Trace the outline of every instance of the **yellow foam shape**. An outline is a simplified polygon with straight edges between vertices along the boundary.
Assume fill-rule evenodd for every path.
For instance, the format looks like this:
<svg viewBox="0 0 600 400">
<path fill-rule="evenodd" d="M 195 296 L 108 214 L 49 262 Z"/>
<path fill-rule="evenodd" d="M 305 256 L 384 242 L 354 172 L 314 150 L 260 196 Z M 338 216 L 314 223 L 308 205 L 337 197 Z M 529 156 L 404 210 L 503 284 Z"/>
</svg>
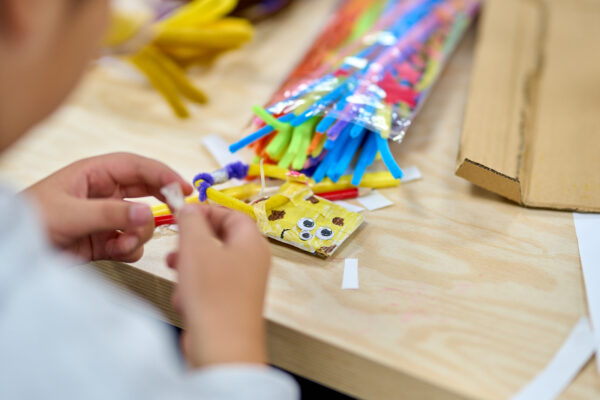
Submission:
<svg viewBox="0 0 600 400">
<path fill-rule="evenodd" d="M 258 226 L 262 233 L 273 239 L 296 247 L 308 252 L 326 257 L 332 255 L 351 234 L 359 227 L 363 220 L 363 216 L 357 213 L 352 212 L 328 200 L 314 196 L 310 188 L 305 184 L 294 182 L 287 182 L 282 186 L 277 194 L 267 201 L 259 202 L 253 205 Z M 305 220 L 311 220 L 313 228 L 300 228 Z M 326 238 L 322 233 L 330 233 Z"/>
<path fill-rule="evenodd" d="M 123 45 L 137 35 L 142 29 L 146 25 L 150 22 L 151 17 L 148 13 L 138 12 L 128 12 L 122 11 L 120 12 L 116 12 L 111 15 L 107 32 L 103 40 L 103 45 L 110 47 L 117 47 Z"/>
</svg>

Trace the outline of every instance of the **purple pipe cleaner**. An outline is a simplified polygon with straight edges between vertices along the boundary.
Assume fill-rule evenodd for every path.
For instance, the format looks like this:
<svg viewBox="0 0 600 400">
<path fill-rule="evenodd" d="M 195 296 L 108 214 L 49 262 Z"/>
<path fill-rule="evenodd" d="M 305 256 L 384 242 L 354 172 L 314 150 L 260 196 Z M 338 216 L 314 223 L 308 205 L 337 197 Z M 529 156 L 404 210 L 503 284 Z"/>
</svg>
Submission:
<svg viewBox="0 0 600 400">
<path fill-rule="evenodd" d="M 196 183 L 200 180 L 202 181 L 197 187 L 200 202 L 203 202 L 207 200 L 207 189 L 212 186 L 215 182 L 212 174 L 208 173 L 200 173 L 195 176 L 193 180 L 194 186 L 196 186 Z M 228 179 L 235 179 L 233 178 L 241 179 L 245 178 L 248 172 L 249 165 L 243 163 L 238 161 L 227 165 L 222 169 L 227 173 Z"/>
<path fill-rule="evenodd" d="M 227 165 L 226 164 L 225 169 L 227 172 L 229 179 L 237 178 L 238 179 L 242 179 L 246 177 L 249 169 L 249 165 L 243 163 L 243 162 L 239 161 Z"/>
</svg>

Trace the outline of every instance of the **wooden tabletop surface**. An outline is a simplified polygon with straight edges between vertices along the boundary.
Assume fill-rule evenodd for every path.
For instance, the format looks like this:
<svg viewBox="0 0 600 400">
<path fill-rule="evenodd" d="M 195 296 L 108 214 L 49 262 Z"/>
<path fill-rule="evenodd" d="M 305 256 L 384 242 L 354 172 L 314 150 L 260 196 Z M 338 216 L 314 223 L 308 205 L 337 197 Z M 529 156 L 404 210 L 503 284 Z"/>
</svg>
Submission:
<svg viewBox="0 0 600 400">
<path fill-rule="evenodd" d="M 578 319 L 587 312 L 572 217 L 571 213 L 525 209 L 477 188 L 453 175 L 468 87 L 475 36 L 473 29 L 461 44 L 403 143 L 392 148 L 401 166 L 418 165 L 424 179 L 380 192 L 395 203 L 393 207 L 365 213 L 366 222 L 330 260 L 324 260 L 278 244 L 272 244 L 273 262 L 265 309 L 271 360 L 275 364 L 355 396 L 370 398 L 467 398 L 504 399 L 518 390 L 546 365 Z M 265 102 L 306 50 L 334 5 L 335 0 L 303 0 L 282 15 L 260 25 L 254 43 L 222 57 L 211 70 L 198 72 L 196 82 L 211 95 L 210 105 L 195 109 L 191 120 L 177 121 L 157 94 L 139 80 L 101 68 L 94 68 L 66 106 L 0 159 L 0 177 L 20 189 L 72 161 L 88 156 L 115 151 L 135 152 L 164 161 L 187 177 L 219 167 L 200 143 L 204 134 L 217 133 L 229 142 L 241 136 L 251 116 L 251 106 Z M 165 266 L 164 257 L 176 245 L 176 233 L 160 231 L 147 246 L 144 258 L 133 266 L 100 262 L 96 268 L 162 307 L 176 323 L 178 318 L 169 311 L 169 297 L 175 277 Z M 583 399 L 600 398 L 600 379 L 591 362 L 564 393 L 564 398 Z M 359 259 L 360 290 L 341 290 L 344 257 Z"/>
</svg>

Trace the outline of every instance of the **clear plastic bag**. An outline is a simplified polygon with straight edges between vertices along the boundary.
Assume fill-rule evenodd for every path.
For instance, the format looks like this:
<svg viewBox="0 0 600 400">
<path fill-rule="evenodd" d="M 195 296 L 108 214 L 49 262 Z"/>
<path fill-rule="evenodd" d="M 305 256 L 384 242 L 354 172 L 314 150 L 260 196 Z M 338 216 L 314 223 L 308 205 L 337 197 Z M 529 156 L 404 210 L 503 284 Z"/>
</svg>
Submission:
<svg viewBox="0 0 600 400">
<path fill-rule="evenodd" d="M 387 140 L 401 141 L 452 51 L 479 9 L 480 0 L 350 0 L 343 2 L 307 55 L 285 83 L 274 95 L 266 110 L 272 118 L 262 112 L 254 122 L 259 130 L 231 146 L 232 152 L 252 143 L 257 156 L 282 167 L 301 170 L 319 180 L 327 176 L 335 181 L 350 165 L 355 157 L 354 183 L 358 184 L 365 170 L 379 154 L 392 174 L 399 179 L 402 175 L 389 150 Z M 279 142 L 288 142 L 285 152 Z"/>
</svg>

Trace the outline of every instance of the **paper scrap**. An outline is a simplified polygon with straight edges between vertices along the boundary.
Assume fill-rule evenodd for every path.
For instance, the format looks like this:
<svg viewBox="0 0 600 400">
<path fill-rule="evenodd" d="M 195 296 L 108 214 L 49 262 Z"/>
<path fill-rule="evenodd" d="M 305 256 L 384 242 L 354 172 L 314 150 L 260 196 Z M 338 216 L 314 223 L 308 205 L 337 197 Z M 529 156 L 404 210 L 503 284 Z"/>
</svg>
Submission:
<svg viewBox="0 0 600 400">
<path fill-rule="evenodd" d="M 338 201 L 334 201 L 334 203 L 345 208 L 349 211 L 354 212 L 359 212 L 364 211 L 364 208 L 347 202 L 342 200 L 336 200 Z"/>
<path fill-rule="evenodd" d="M 543 400 L 556 398 L 570 383 L 593 354 L 595 350 L 594 335 L 592 331 L 587 317 L 582 317 L 572 330 L 569 336 L 547 366 L 530 382 L 515 395 L 510 400 Z"/>
<path fill-rule="evenodd" d="M 594 331 L 596 350 L 600 349 L 600 214 L 589 214 L 573 213 L 574 223 L 578 242 L 580 257 L 587 300 L 591 323 Z M 597 367 L 600 372 L 600 357 L 596 357 Z"/>
<path fill-rule="evenodd" d="M 408 166 L 410 167 L 402 168 L 403 175 L 400 182 L 404 183 L 412 181 L 421 179 L 422 175 L 418 167 L 416 166 Z"/>
<path fill-rule="evenodd" d="M 223 138 L 216 134 L 212 134 L 203 138 L 202 141 L 203 144 L 215 159 L 221 167 L 223 167 L 231 163 L 239 161 L 237 157 L 230 152 L 227 144 Z"/>
<path fill-rule="evenodd" d="M 375 190 L 374 190 L 369 194 L 356 199 L 366 208 L 371 211 L 393 205 L 393 202 L 392 202 Z"/>
<path fill-rule="evenodd" d="M 160 189 L 161 194 L 166 198 L 167 203 L 173 212 L 176 213 L 185 205 L 185 200 L 180 184 L 177 182 L 172 182 L 171 184 L 167 185 Z"/>
<path fill-rule="evenodd" d="M 352 258 L 346 258 L 345 261 L 343 276 L 342 285 L 342 289 L 346 290 L 349 289 L 359 289 L 358 266 L 358 259 Z"/>
</svg>

